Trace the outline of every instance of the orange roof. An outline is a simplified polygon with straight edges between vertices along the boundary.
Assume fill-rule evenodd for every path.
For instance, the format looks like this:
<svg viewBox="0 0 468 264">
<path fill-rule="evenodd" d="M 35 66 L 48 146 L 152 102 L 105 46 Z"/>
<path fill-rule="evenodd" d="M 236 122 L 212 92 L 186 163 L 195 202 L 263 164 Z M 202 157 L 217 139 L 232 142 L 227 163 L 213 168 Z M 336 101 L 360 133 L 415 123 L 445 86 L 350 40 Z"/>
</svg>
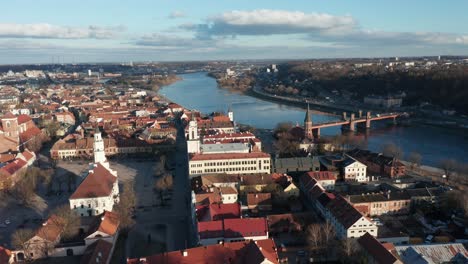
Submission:
<svg viewBox="0 0 468 264">
<path fill-rule="evenodd" d="M 91 234 L 97 231 L 107 234 L 111 236 L 115 234 L 117 232 L 120 222 L 117 214 L 113 212 L 105 211 L 105 212 L 98 216 L 93 226 L 89 228 L 88 234 Z"/>
<path fill-rule="evenodd" d="M 113 185 L 115 182 L 117 177 L 112 174 L 109 170 L 102 165 L 103 164 L 98 163 L 96 167 L 88 175 L 79 186 L 76 190 L 71 196 L 70 199 L 78 199 L 96 197 L 102 197 L 109 196 L 112 191 Z"/>
<path fill-rule="evenodd" d="M 265 158 L 270 158 L 270 155 L 262 152 L 257 152 L 253 153 L 233 153 L 213 154 L 196 154 L 192 156 L 191 161 L 199 161 L 210 160 L 231 159 L 244 159 Z"/>
<path fill-rule="evenodd" d="M 270 205 L 272 204 L 271 197 L 271 193 L 248 193 L 247 196 L 247 205 Z"/>
<path fill-rule="evenodd" d="M 20 138 L 22 142 L 25 142 L 34 137 L 42 133 L 42 132 L 38 127 L 34 126 L 21 133 L 20 136 Z"/>
<path fill-rule="evenodd" d="M 336 180 L 336 176 L 333 172 L 329 171 L 311 171 L 306 173 L 309 176 L 317 180 L 317 181 L 328 180 Z"/>
<path fill-rule="evenodd" d="M 139 259 L 129 259 L 126 264 L 151 264 L 162 263 L 168 264 L 217 263 L 248 264 L 261 263 L 266 259 L 272 263 L 279 263 L 277 252 L 273 239 L 265 239 L 254 241 L 250 240 L 239 242 L 234 242 L 191 248 L 181 251 L 176 251 L 168 252 Z"/>
<path fill-rule="evenodd" d="M 24 157 L 26 160 L 27 161 L 31 160 L 33 157 L 34 159 L 34 157 L 33 153 L 26 149 L 26 150 L 21 153 Z"/>
<path fill-rule="evenodd" d="M 0 163 L 8 162 L 9 161 L 13 161 L 11 160 L 15 159 L 15 155 L 13 154 L 0 154 Z"/>
<path fill-rule="evenodd" d="M 230 118 L 227 116 L 214 116 L 213 119 L 214 122 L 230 122 Z"/>
</svg>

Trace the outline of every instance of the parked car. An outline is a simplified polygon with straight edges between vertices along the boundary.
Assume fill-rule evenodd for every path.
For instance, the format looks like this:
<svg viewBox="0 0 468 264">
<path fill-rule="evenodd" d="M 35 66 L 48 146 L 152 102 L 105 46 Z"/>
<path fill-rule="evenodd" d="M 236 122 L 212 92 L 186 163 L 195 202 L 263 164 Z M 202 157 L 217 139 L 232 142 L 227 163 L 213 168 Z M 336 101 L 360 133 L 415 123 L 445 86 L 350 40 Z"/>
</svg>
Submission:
<svg viewBox="0 0 468 264">
<path fill-rule="evenodd" d="M 8 225 L 12 222 L 8 219 L 7 219 L 4 221 L 5 225 Z"/>
</svg>

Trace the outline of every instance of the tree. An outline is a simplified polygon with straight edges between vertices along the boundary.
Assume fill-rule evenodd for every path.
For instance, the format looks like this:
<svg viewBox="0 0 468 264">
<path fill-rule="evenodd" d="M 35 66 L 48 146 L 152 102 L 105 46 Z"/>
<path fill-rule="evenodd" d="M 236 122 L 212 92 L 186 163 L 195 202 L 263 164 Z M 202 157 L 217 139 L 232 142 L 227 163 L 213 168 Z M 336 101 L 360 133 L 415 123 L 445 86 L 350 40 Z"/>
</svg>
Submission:
<svg viewBox="0 0 468 264">
<path fill-rule="evenodd" d="M 61 227 L 62 232 L 61 234 L 61 238 L 66 241 L 71 239 L 75 237 L 79 234 L 79 228 L 81 224 L 81 218 L 74 212 L 70 208 L 68 204 L 66 204 L 56 208 L 50 216 L 54 215 L 57 217 L 49 217 L 56 225 Z"/>
<path fill-rule="evenodd" d="M 447 180 L 449 179 L 449 178 L 455 170 L 457 166 L 457 162 L 453 159 L 442 159 L 439 163 L 441 168 L 444 170 Z"/>
<path fill-rule="evenodd" d="M 408 157 L 408 160 L 411 164 L 411 168 L 413 168 L 415 166 L 419 167 L 421 163 L 422 157 L 418 152 L 411 152 Z"/>
<path fill-rule="evenodd" d="M 166 174 L 156 180 L 155 187 L 156 190 L 159 191 L 160 195 L 161 203 L 165 202 L 164 201 L 163 196 L 163 192 L 168 191 L 166 190 L 172 189 L 173 185 L 173 179 L 172 175 L 168 174 Z"/>
<path fill-rule="evenodd" d="M 22 204 L 26 206 L 28 206 L 32 204 L 36 195 L 35 192 L 36 185 L 33 177 L 25 177 L 23 176 L 15 185 L 13 188 L 13 193 L 16 199 Z"/>
<path fill-rule="evenodd" d="M 120 227 L 125 233 L 133 226 L 134 222 L 132 218 L 133 212 L 135 208 L 137 200 L 135 193 L 134 188 L 133 182 L 127 181 L 123 183 L 123 189 L 120 195 L 119 203 L 116 205 L 115 209 L 119 216 L 120 223 Z"/>
<path fill-rule="evenodd" d="M 401 148 L 395 144 L 393 143 L 387 143 L 382 146 L 382 152 L 384 156 L 388 156 L 393 158 L 397 160 L 401 159 L 402 155 L 403 157 L 403 152 Z"/>
<path fill-rule="evenodd" d="M 307 237 L 309 244 L 311 247 L 313 251 L 317 251 L 322 247 L 323 241 L 322 229 L 320 225 L 321 224 L 314 223 L 316 224 L 311 224 L 307 229 Z"/>
<path fill-rule="evenodd" d="M 12 244 L 15 249 L 18 249 L 23 251 L 26 258 L 27 258 L 31 255 L 29 253 L 30 247 L 29 243 L 27 243 L 29 239 L 30 239 L 34 236 L 34 232 L 32 230 L 28 229 L 19 229 L 15 230 L 11 237 Z"/>
<path fill-rule="evenodd" d="M 297 152 L 299 148 L 299 144 L 297 142 L 293 141 L 292 140 L 285 137 L 281 137 L 276 141 L 275 141 L 274 145 L 281 157 L 282 156 L 294 156 Z"/>
<path fill-rule="evenodd" d="M 346 260 L 353 259 L 353 256 L 355 256 L 359 248 L 358 247 L 357 242 L 355 239 L 351 238 L 346 238 L 341 241 L 341 257 Z"/>
</svg>

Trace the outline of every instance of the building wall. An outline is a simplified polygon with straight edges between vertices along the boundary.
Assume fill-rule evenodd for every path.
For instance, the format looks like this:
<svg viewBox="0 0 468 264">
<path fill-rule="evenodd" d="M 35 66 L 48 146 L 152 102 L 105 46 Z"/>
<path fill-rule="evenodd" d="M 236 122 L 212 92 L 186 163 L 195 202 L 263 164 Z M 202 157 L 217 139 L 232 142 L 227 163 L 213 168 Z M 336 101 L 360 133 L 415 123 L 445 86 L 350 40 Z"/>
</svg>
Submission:
<svg viewBox="0 0 468 264">
<path fill-rule="evenodd" d="M 196 161 L 189 161 L 189 172 L 190 176 L 197 176 L 205 174 L 220 173 L 234 174 L 247 173 L 270 173 L 270 158 L 248 158 L 244 159 L 231 159 L 227 160 L 223 159 L 218 160 Z"/>
<path fill-rule="evenodd" d="M 363 217 L 360 219 L 352 226 L 347 230 L 346 234 L 348 238 L 354 238 L 359 237 L 363 235 L 367 232 L 371 235 L 375 237 L 376 237 L 378 233 L 377 234 L 378 229 L 377 226 L 365 218 Z"/>
<path fill-rule="evenodd" d="M 222 194 L 221 198 L 223 203 L 226 204 L 232 204 L 237 202 L 238 196 L 237 194 Z"/>
<path fill-rule="evenodd" d="M 70 208 L 75 211 L 78 215 L 83 216 L 88 216 L 90 209 L 92 215 L 96 215 L 100 214 L 104 212 L 104 210 L 108 211 L 112 211 L 115 202 L 114 198 L 115 191 L 113 191 L 110 196 L 104 197 L 100 197 L 80 199 L 70 199 Z M 118 183 L 114 184 L 114 189 Z M 117 195 L 118 193 L 118 187 L 117 189 Z"/>
<path fill-rule="evenodd" d="M 356 181 L 361 182 L 366 181 L 367 174 L 366 172 L 367 166 L 359 162 L 355 162 L 343 168 L 344 175 L 343 175 L 345 180 L 350 181 Z"/>
</svg>

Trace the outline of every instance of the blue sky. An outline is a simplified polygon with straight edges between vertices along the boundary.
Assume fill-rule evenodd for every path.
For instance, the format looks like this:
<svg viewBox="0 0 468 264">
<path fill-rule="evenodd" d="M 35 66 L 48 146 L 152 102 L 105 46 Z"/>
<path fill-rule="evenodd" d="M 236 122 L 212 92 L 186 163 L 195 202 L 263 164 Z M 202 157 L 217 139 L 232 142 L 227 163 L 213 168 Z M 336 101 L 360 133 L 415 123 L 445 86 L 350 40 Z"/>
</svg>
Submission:
<svg viewBox="0 0 468 264">
<path fill-rule="evenodd" d="M 333 1 L 318 0 L 290 1 L 239 0 L 235 1 L 124 0 L 120 1 L 101 0 L 97 1 L 78 0 L 16 0 L 3 3 L 0 21 L 0 63 L 27 63 L 74 62 L 108 62 L 181 60 L 322 58 L 439 55 L 468 55 L 468 1 Z"/>
</svg>

